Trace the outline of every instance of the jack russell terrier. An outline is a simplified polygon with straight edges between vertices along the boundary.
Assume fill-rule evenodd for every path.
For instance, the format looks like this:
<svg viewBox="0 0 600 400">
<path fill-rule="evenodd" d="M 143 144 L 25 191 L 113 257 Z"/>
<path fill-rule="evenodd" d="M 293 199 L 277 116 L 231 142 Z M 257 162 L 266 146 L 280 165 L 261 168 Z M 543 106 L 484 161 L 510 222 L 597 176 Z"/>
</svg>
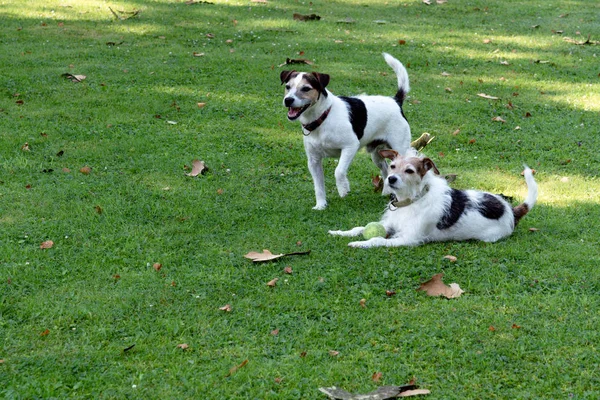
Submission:
<svg viewBox="0 0 600 400">
<path fill-rule="evenodd" d="M 308 160 L 308 167 L 313 179 L 317 205 L 312 209 L 321 210 L 327 207 L 322 159 L 326 157 L 340 157 L 335 172 L 336 185 L 340 197 L 345 197 L 351 188 L 346 174 L 354 157 L 360 148 L 367 147 L 373 161 L 381 170 L 383 180 L 387 175 L 387 164 L 384 158 L 379 155 L 377 150 L 381 148 L 393 149 L 402 154 L 409 149 L 411 137 L 410 128 L 401 107 L 409 90 L 409 81 L 407 71 L 400 61 L 388 54 L 383 53 L 386 63 L 397 73 L 398 89 L 394 97 L 364 95 L 353 97 L 339 97 L 334 95 L 326 88 L 330 80 L 330 75 L 314 72 L 282 71 L 280 75 L 281 82 L 285 85 L 284 105 L 288 108 L 288 117 L 290 121 L 298 120 L 302 125 L 304 137 L 304 145 Z"/>
<path fill-rule="evenodd" d="M 528 190 L 527 198 L 523 203 L 513 208 L 502 196 L 473 190 L 458 190 L 449 187 L 445 178 L 439 176 L 439 172 L 431 159 L 416 155 L 403 156 L 392 150 L 381 150 L 381 156 L 392 160 L 389 166 L 389 173 L 384 182 L 383 194 L 391 194 L 393 199 L 384 213 L 381 222 L 386 232 L 387 238 L 377 237 L 364 241 L 351 242 L 348 246 L 363 248 L 383 246 L 415 246 L 426 242 L 475 239 L 487 242 L 494 242 L 510 235 L 521 218 L 531 210 L 537 200 L 537 186 L 531 169 L 525 166 L 524 175 Z M 362 234 L 365 227 L 357 227 L 347 231 L 328 231 L 332 235 L 354 237 Z"/>
</svg>

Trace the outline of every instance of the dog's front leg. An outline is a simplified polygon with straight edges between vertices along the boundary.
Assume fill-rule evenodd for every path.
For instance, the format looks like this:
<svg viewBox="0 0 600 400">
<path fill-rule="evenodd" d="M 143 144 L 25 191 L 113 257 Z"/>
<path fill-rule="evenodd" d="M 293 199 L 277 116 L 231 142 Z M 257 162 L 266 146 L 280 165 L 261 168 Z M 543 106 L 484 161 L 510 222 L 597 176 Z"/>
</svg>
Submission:
<svg viewBox="0 0 600 400">
<path fill-rule="evenodd" d="M 324 176 L 322 161 L 322 157 L 318 155 L 307 153 L 308 163 L 308 167 L 312 177 L 313 181 L 316 200 L 316 205 L 312 208 L 315 210 L 321 210 L 325 209 L 327 205 L 326 198 Z"/>
<path fill-rule="evenodd" d="M 405 238 L 406 237 L 395 237 L 388 239 L 380 237 L 376 237 L 365 241 L 360 241 L 350 242 L 347 246 L 358 248 L 384 247 L 416 246 L 420 243 L 419 241 Z"/>
<path fill-rule="evenodd" d="M 349 181 L 347 177 L 347 172 L 352 161 L 355 155 L 359 149 L 360 145 L 357 140 L 356 144 L 342 149 L 339 160 L 338 165 L 335 170 L 336 185 L 339 193 L 340 197 L 345 197 L 349 193 L 350 189 L 350 185 Z"/>
<path fill-rule="evenodd" d="M 363 227 L 356 227 L 352 229 L 347 231 L 337 230 L 333 230 L 327 231 L 331 235 L 338 236 L 353 237 L 358 236 L 362 234 L 365 228 Z"/>
</svg>

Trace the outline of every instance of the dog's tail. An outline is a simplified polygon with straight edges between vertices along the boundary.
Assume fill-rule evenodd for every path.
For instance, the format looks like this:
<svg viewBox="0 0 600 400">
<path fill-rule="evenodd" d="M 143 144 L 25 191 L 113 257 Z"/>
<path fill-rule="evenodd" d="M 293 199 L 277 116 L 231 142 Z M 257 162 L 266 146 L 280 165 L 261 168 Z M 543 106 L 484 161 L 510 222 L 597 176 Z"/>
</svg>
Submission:
<svg viewBox="0 0 600 400">
<path fill-rule="evenodd" d="M 387 53 L 383 53 L 384 58 L 387 64 L 393 69 L 396 74 L 398 81 L 398 90 L 394 98 L 401 107 L 410 89 L 409 79 L 407 71 L 403 64 L 398 60 L 389 54 Z"/>
<path fill-rule="evenodd" d="M 528 189 L 528 194 L 526 200 L 521 204 L 513 208 L 514 222 L 516 226 L 521 218 L 524 216 L 532 209 L 536 202 L 538 193 L 537 184 L 533 176 L 533 172 L 529 167 L 525 165 L 524 175 Z"/>
</svg>

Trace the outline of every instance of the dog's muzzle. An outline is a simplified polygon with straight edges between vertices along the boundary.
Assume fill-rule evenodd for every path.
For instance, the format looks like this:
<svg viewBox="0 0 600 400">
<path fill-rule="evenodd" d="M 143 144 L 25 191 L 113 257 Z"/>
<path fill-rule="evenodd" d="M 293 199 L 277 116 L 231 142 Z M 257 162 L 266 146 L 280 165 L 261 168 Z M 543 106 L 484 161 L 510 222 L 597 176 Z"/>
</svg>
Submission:
<svg viewBox="0 0 600 400">
<path fill-rule="evenodd" d="M 292 121 L 298 118 L 310 105 L 311 104 L 308 104 L 302 107 L 292 107 L 295 101 L 295 99 L 291 97 L 288 97 L 284 99 L 284 105 L 289 108 L 288 109 L 288 119 Z"/>
<path fill-rule="evenodd" d="M 394 187 L 394 184 L 399 180 L 397 176 L 393 175 L 389 175 L 387 179 L 390 186 L 390 187 Z"/>
</svg>

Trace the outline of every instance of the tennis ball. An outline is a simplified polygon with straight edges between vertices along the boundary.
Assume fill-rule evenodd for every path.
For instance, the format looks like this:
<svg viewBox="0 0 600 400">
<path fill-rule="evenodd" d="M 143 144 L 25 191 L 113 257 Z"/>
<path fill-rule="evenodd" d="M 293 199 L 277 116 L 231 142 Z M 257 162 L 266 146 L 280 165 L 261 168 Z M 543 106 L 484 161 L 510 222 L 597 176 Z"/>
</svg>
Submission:
<svg viewBox="0 0 600 400">
<path fill-rule="evenodd" d="M 383 225 L 379 222 L 371 222 L 366 225 L 364 230 L 363 233 L 363 237 L 366 239 L 370 239 L 376 237 L 381 237 L 385 238 L 387 234 L 385 229 Z"/>
</svg>

